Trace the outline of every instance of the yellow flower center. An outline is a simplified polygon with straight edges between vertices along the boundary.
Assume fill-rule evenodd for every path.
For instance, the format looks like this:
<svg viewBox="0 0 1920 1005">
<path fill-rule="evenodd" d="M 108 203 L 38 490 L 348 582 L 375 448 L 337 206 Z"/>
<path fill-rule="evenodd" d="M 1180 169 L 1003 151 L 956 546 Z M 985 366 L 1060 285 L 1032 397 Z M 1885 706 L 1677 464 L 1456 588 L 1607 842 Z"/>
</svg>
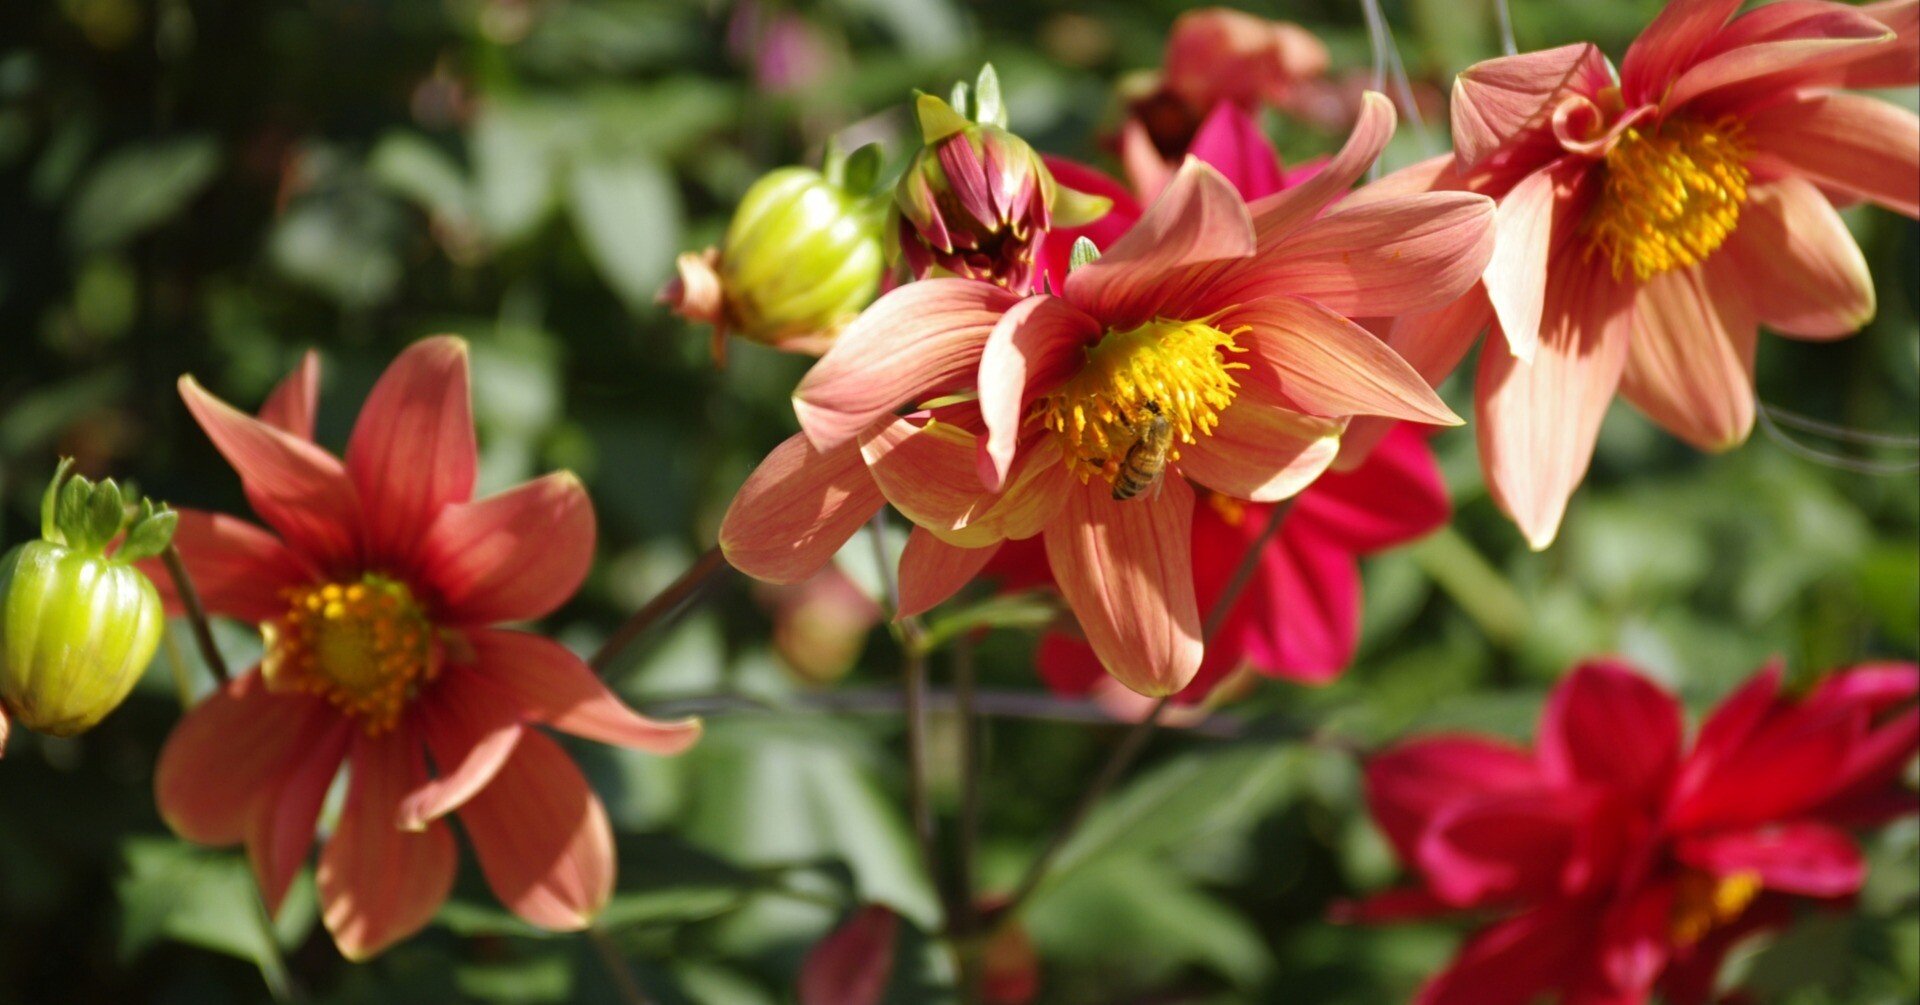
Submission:
<svg viewBox="0 0 1920 1005">
<path fill-rule="evenodd" d="M 1164 460 L 1178 459 L 1178 443 L 1192 444 L 1218 426 L 1220 412 L 1232 403 L 1237 384 L 1229 372 L 1247 365 L 1228 361 L 1226 354 L 1244 351 L 1233 341 L 1241 329 L 1226 333 L 1203 320 L 1183 322 L 1158 318 L 1130 331 L 1109 333 L 1086 351 L 1085 366 L 1036 406 L 1042 422 L 1059 435 L 1068 464 L 1085 484 L 1095 474 L 1112 483 L 1129 452 L 1157 417 L 1165 421 L 1174 443 Z"/>
<path fill-rule="evenodd" d="M 1720 247 L 1736 227 L 1751 175 L 1747 163 L 1752 151 L 1739 122 L 1728 117 L 1712 124 L 1674 119 L 1647 133 L 1629 128 L 1605 157 L 1605 187 L 1588 225 L 1592 250 L 1606 255 L 1616 280 L 1630 272 L 1642 282 L 1667 271 L 1700 262 Z"/>
<path fill-rule="evenodd" d="M 1759 875 L 1744 872 L 1718 878 L 1701 872 L 1690 871 L 1682 875 L 1678 883 L 1670 920 L 1670 931 L 1677 945 L 1688 946 L 1696 944 L 1714 929 L 1732 922 L 1742 914 L 1761 890 Z"/>
<path fill-rule="evenodd" d="M 271 687 L 317 695 L 360 721 L 370 736 L 392 729 L 408 702 L 439 673 L 440 654 L 431 625 L 405 584 L 372 573 L 354 582 L 286 589 L 287 614 L 262 626 L 266 650 L 261 669 Z"/>
</svg>

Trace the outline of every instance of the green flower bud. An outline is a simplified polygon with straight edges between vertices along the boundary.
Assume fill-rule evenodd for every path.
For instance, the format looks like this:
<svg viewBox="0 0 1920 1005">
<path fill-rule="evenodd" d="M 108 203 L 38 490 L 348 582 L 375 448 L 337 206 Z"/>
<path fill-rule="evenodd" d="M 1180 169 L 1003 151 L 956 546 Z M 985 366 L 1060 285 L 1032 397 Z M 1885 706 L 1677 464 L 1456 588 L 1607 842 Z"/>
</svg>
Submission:
<svg viewBox="0 0 1920 1005">
<path fill-rule="evenodd" d="M 164 613 L 157 589 L 132 563 L 158 555 L 169 546 L 178 515 L 143 499 L 132 513 L 119 487 L 111 480 L 95 484 L 82 477 L 67 478 L 72 461 L 62 462 L 42 502 L 42 539 L 17 546 L 0 559 L 0 710 L 30 729 L 58 736 L 73 736 L 93 727 L 122 702 L 152 658 L 162 635 Z M 120 547 L 110 556 L 106 550 L 125 531 Z"/>
<path fill-rule="evenodd" d="M 800 167 L 776 169 L 751 186 L 733 216 L 720 248 L 681 255 L 678 276 L 659 297 L 683 316 L 714 325 L 716 358 L 724 358 L 724 337 L 730 331 L 757 342 L 816 355 L 824 351 L 841 328 L 878 295 L 887 264 L 883 238 L 887 210 L 885 200 L 868 194 L 879 166 L 878 149 L 869 146 L 844 159 L 830 153 L 827 173 Z"/>
</svg>

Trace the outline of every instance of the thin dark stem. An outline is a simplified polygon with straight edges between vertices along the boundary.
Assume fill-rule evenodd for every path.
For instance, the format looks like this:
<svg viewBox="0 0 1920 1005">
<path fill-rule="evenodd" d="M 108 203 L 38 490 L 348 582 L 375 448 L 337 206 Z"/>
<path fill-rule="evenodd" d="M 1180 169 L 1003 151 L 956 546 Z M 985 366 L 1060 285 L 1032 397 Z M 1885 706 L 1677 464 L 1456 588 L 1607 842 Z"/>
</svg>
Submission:
<svg viewBox="0 0 1920 1005">
<path fill-rule="evenodd" d="M 875 560 L 889 614 L 895 616 L 895 629 L 903 650 L 903 696 L 907 733 L 908 800 L 910 819 L 917 849 L 929 881 L 937 892 L 944 890 L 938 865 L 937 840 L 927 787 L 927 673 L 925 648 L 922 642 L 923 630 L 916 617 L 898 617 L 900 594 L 887 543 L 887 521 L 885 507 L 874 514 L 868 528 L 873 544 Z M 952 904 L 946 904 L 950 921 L 952 916 Z"/>
<path fill-rule="evenodd" d="M 183 560 L 176 547 L 169 545 L 162 553 L 162 560 L 175 584 L 176 592 L 189 620 L 196 644 L 203 661 L 219 682 L 224 684 L 231 679 L 230 671 L 214 640 L 206 611 Z"/>
<path fill-rule="evenodd" d="M 960 729 L 961 785 L 958 832 L 958 862 L 955 880 L 955 911 L 950 923 L 962 941 L 959 952 L 961 1001 L 971 1004 L 980 1000 L 984 975 L 980 945 L 972 942 L 980 923 L 976 894 L 976 882 L 980 808 L 980 771 L 978 744 L 979 723 L 975 699 L 975 676 L 972 641 L 964 636 L 956 640 L 953 651 L 954 696 Z"/>
<path fill-rule="evenodd" d="M 641 709 L 650 716 L 667 719 L 689 716 L 713 717 L 740 714 L 806 714 L 899 715 L 904 707 L 903 696 L 899 688 L 879 687 L 798 693 L 774 701 L 739 692 L 676 696 L 644 702 Z M 975 688 L 972 699 L 974 714 L 978 717 L 1096 726 L 1126 725 L 1115 720 L 1112 713 L 1093 701 L 1025 690 Z M 1245 722 L 1232 713 L 1214 713 L 1182 727 L 1183 734 L 1216 739 L 1234 739 L 1244 734 Z M 960 704 L 955 690 L 930 687 L 925 694 L 928 714 L 959 714 Z"/>
<path fill-rule="evenodd" d="M 678 578 L 621 623 L 589 661 L 594 670 L 604 674 L 614 660 L 650 629 L 689 603 L 730 568 L 719 547 L 715 546 L 704 553 Z"/>
<path fill-rule="evenodd" d="M 589 927 L 585 932 L 589 942 L 595 950 L 614 985 L 616 991 L 625 1005 L 652 1005 L 652 1000 L 641 987 L 637 978 L 614 943 L 604 930 L 597 927 Z"/>
<path fill-rule="evenodd" d="M 1171 695 L 1160 698 L 1143 718 L 1134 724 L 1110 753 L 1105 763 L 1076 803 L 1062 826 L 1056 830 L 1007 900 L 999 918 L 1001 922 L 1013 916 L 1046 878 L 1062 851 L 1113 786 L 1141 754 L 1158 729 L 1162 716 L 1173 700 Z M 1263 552 L 1281 526 L 1294 501 L 1290 499 L 1275 505 L 1267 523 L 1240 561 L 1223 592 L 1207 616 L 1203 629 L 1203 640 L 1211 641 L 1251 578 Z"/>
</svg>

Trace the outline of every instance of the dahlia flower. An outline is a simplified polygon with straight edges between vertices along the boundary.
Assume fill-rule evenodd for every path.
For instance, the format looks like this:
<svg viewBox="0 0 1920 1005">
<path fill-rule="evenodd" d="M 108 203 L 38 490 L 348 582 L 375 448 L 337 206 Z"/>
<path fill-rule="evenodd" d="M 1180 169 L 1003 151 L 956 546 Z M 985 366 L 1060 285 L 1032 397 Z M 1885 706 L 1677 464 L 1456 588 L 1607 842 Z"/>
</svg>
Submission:
<svg viewBox="0 0 1920 1005">
<path fill-rule="evenodd" d="M 596 530 L 589 500 L 576 477 L 562 472 L 474 501 L 476 461 L 465 342 L 444 336 L 415 343 L 388 368 L 361 411 L 342 461 L 312 442 L 319 372 L 313 355 L 275 391 L 257 419 L 231 408 L 185 376 L 179 386 L 190 412 L 238 473 L 250 504 L 271 530 L 221 514 L 182 510 L 175 542 L 208 611 L 261 626 L 263 659 L 187 713 L 164 744 L 154 778 L 159 812 L 176 834 L 209 845 L 244 844 L 269 910 L 276 910 L 313 844 L 321 807 L 344 763 L 347 773 L 345 805 L 319 856 L 317 877 L 324 923 L 345 956 L 367 958 L 424 926 L 450 892 L 457 858 L 446 815 L 457 812 L 488 884 L 503 903 L 529 922 L 551 929 L 582 929 L 610 897 L 615 869 L 613 839 L 605 810 L 565 751 L 536 725 L 662 755 L 683 751 L 700 735 L 698 722 L 655 723 L 627 709 L 571 651 L 538 635 L 491 626 L 543 617 L 571 596 L 588 571 Z M 175 609 L 168 578 L 155 576 Z"/>
</svg>

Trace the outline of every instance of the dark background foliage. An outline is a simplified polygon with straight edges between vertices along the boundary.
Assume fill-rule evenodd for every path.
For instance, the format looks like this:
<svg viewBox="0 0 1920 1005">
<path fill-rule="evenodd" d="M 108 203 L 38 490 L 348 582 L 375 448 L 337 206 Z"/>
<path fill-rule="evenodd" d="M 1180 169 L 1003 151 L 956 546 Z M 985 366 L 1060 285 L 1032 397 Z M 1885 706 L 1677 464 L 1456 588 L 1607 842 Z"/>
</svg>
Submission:
<svg viewBox="0 0 1920 1005">
<path fill-rule="evenodd" d="M 568 466 L 591 486 L 601 521 L 600 562 L 585 591 L 547 626 L 583 652 L 709 545 L 728 497 L 761 454 L 794 428 L 786 397 L 803 361 L 738 344 L 731 370 L 714 372 L 703 339 L 650 303 L 676 252 L 713 241 L 743 189 L 766 168 L 814 158 L 834 130 L 900 141 L 907 89 L 941 90 L 988 58 L 1001 70 L 1016 127 L 1043 149 L 1099 160 L 1119 75 L 1153 66 L 1178 2 L 846 0 L 797 5 L 826 54 L 819 76 L 792 93 L 766 94 L 728 40 L 729 4 L 667 0 L 25 0 L 0 8 L 0 541 L 31 536 L 39 492 L 61 453 L 178 504 L 244 512 L 237 481 L 186 417 L 172 384 L 185 371 L 248 407 L 311 345 L 327 364 L 319 438 L 337 449 L 378 370 L 411 338 L 451 330 L 472 340 L 485 489 Z M 1721 458 L 1695 455 L 1619 407 L 1558 546 L 1532 555 L 1484 496 L 1467 432 L 1436 440 L 1458 503 L 1451 529 L 1368 564 L 1364 652 L 1344 681 L 1317 691 L 1269 683 L 1227 711 L 1238 740 L 1171 735 L 1078 840 L 1028 916 L 1050 1002 L 1398 1001 L 1449 954 L 1459 930 L 1444 924 L 1358 931 L 1321 920 L 1332 900 L 1393 882 L 1396 866 L 1364 818 L 1353 759 L 1299 739 L 1307 722 L 1364 745 L 1444 726 L 1525 735 L 1549 683 L 1584 654 L 1624 652 L 1701 708 L 1772 656 L 1798 677 L 1871 656 L 1913 657 L 1920 642 L 1920 492 L 1912 475 L 1863 475 L 1795 456 L 1768 434 Z M 271 930 L 261 926 L 241 856 L 177 843 L 153 813 L 149 772 L 181 694 L 208 681 L 178 633 L 126 707 L 90 736 L 61 742 L 18 733 L 0 769 L 0 1002 L 241 1002 L 298 996 L 336 1002 L 613 1001 L 609 981 L 582 939 L 534 933 L 499 909 L 467 863 L 453 902 L 427 933 L 366 966 L 345 965 L 318 929 L 309 879 Z M 737 579 L 615 669 L 616 685 L 642 707 L 723 695 L 706 743 L 678 762 L 579 749 L 621 830 L 622 874 L 605 926 L 663 1002 L 785 1002 L 801 955 L 855 899 L 889 899 L 924 926 L 933 906 L 905 839 L 898 716 L 826 714 L 769 644 L 773 622 L 759 594 Z M 1766 403 L 1850 427 L 1911 436 L 1920 404 L 1916 227 L 1877 210 L 1848 213 L 1879 281 L 1880 317 L 1856 339 L 1822 346 L 1763 339 L 1757 384 Z M 1909 1002 L 1920 986 L 1919 833 L 1909 820 L 1872 843 L 1874 874 L 1855 915 L 1814 915 L 1737 965 L 1764 1003 Z M 1004 719 L 987 728 L 984 871 L 990 885 L 1010 884 L 1115 738 L 1110 726 Z M 1399 0 L 1385 8 L 1431 120 L 1453 72 L 1499 50 L 1484 0 Z M 1651 0 L 1515 0 L 1522 48 L 1593 39 L 1616 55 L 1658 6 Z M 1338 73 L 1365 78 L 1371 59 L 1358 5 L 1319 0 L 1247 7 L 1304 23 L 1328 40 Z M 988 687 L 1032 692 L 1031 632 L 1014 626 L 987 637 L 977 658 Z M 838 688 L 875 694 L 897 680 L 898 648 L 878 629 Z M 1329 150 L 1339 137 L 1275 118 L 1272 131 L 1290 160 Z M 951 813 L 955 792 L 952 724 L 936 718 L 936 808 Z M 1396 165 L 1443 146 L 1443 132 L 1404 127 L 1389 156 Z M 245 629 L 223 625 L 230 654 L 258 651 Z M 843 556 L 854 579 L 873 583 L 864 548 Z M 928 1000 L 906 965 L 895 998 Z M 1898 464 L 1912 449 L 1865 453 Z"/>
</svg>

